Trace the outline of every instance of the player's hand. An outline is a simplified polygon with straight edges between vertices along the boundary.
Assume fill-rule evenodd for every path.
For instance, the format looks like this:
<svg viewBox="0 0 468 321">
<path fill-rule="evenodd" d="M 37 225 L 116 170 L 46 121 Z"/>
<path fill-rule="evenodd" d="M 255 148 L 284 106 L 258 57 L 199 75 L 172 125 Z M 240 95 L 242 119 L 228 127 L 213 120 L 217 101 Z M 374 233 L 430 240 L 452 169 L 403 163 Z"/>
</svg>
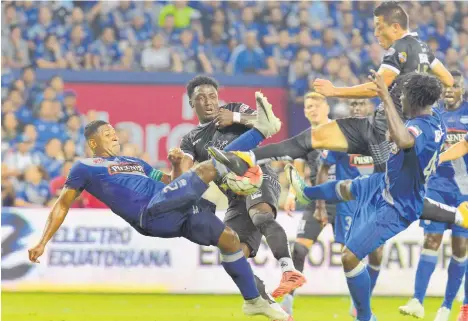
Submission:
<svg viewBox="0 0 468 321">
<path fill-rule="evenodd" d="M 293 215 L 293 211 L 297 210 L 296 209 L 296 204 L 295 195 L 290 193 L 289 193 L 286 200 L 284 205 L 284 209 L 286 212 L 288 216 L 292 217 Z"/>
<path fill-rule="evenodd" d="M 316 78 L 313 84 L 313 87 L 316 92 L 326 97 L 332 97 L 335 95 L 335 91 L 336 87 L 334 86 L 330 80 L 322 79 L 318 78 L 317 80 Z"/>
<path fill-rule="evenodd" d="M 376 88 L 369 88 L 369 90 L 371 90 L 377 93 L 381 99 L 389 97 L 388 87 L 387 86 L 382 76 L 379 74 L 374 70 L 370 70 L 371 74 L 367 77 L 375 84 Z"/>
<path fill-rule="evenodd" d="M 167 157 L 173 167 L 180 165 L 181 162 L 184 156 L 184 154 L 182 150 L 180 148 L 176 147 L 169 150 L 168 157 Z"/>
<path fill-rule="evenodd" d="M 325 208 L 321 207 L 316 207 L 315 211 L 314 212 L 314 218 L 318 220 L 321 223 L 322 227 L 326 226 L 328 223 L 328 214 Z"/>
<path fill-rule="evenodd" d="M 219 114 L 218 115 L 216 124 L 218 128 L 222 128 L 233 125 L 234 122 L 233 117 L 233 112 L 229 110 L 223 108 L 219 110 Z"/>
<path fill-rule="evenodd" d="M 43 254 L 45 247 L 45 245 L 39 244 L 34 247 L 28 250 L 29 254 L 29 260 L 33 263 L 39 263 L 41 262 L 37 259 Z"/>
</svg>

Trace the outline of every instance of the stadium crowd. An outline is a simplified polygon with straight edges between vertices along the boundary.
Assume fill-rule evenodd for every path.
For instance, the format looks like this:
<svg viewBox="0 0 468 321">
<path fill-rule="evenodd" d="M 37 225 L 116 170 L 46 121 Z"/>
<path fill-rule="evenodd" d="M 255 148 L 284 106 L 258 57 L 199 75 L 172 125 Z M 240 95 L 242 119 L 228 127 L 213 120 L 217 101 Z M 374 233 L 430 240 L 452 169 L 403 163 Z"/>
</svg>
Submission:
<svg viewBox="0 0 468 321">
<path fill-rule="evenodd" d="M 82 133 L 84 123 L 96 118 L 95 112 L 80 115 L 76 93 L 64 90 L 63 78 L 55 76 L 46 83 L 38 83 L 35 78 L 35 69 L 42 68 L 84 70 L 113 70 L 224 73 L 238 74 L 253 73 L 268 76 L 286 76 L 290 92 L 291 105 L 302 106 L 304 94 L 309 90 L 314 79 L 318 77 L 330 79 L 335 85 L 354 85 L 365 79 L 369 70 L 379 67 L 384 51 L 374 40 L 372 12 L 375 2 L 315 2 L 193 1 L 145 1 L 141 2 L 71 1 L 39 2 L 2 1 L 2 206 L 45 206 L 54 200 L 74 159 L 88 154 Z M 411 18 L 411 29 L 428 42 L 438 58 L 450 69 L 461 69 L 468 81 L 468 2 L 409 2 L 405 4 Z M 147 158 L 131 141 L 128 133 L 120 129 L 119 133 L 123 155 Z M 85 192 L 76 204 L 77 207 L 103 207 L 101 203 Z M 11 72 L 15 69 L 22 69 L 21 78 L 16 79 Z"/>
</svg>

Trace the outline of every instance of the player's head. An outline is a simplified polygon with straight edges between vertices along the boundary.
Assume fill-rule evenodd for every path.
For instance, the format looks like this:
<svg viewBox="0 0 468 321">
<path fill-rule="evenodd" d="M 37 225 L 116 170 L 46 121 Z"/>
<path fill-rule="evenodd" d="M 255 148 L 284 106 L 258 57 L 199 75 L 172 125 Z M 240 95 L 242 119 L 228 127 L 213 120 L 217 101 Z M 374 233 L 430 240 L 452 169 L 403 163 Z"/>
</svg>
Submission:
<svg viewBox="0 0 468 321">
<path fill-rule="evenodd" d="M 94 155 L 103 157 L 116 156 L 120 151 L 120 146 L 118 138 L 115 129 L 108 123 L 104 121 L 100 120 L 92 121 L 86 125 L 84 132 L 87 142 Z"/>
<path fill-rule="evenodd" d="M 372 114 L 373 110 L 373 106 L 369 99 L 350 99 L 350 104 L 349 102 L 350 108 L 350 112 L 352 117 L 364 117 L 369 116 Z"/>
<path fill-rule="evenodd" d="M 325 96 L 315 92 L 308 92 L 304 97 L 304 113 L 306 117 L 314 127 L 315 126 L 326 123 L 328 120 L 328 116 L 330 109 Z"/>
<path fill-rule="evenodd" d="M 454 79 L 454 85 L 445 89 L 444 96 L 444 100 L 446 107 L 450 109 L 454 109 L 458 107 L 462 100 L 465 92 L 464 83 L 464 78 L 462 73 L 458 70 L 452 70 L 451 73 Z"/>
<path fill-rule="evenodd" d="M 400 99 L 402 104 L 404 116 L 412 118 L 419 115 L 431 112 L 431 108 L 441 96 L 443 89 L 441 82 L 435 77 L 428 74 L 414 72 L 406 75 L 403 79 L 402 92 Z"/>
<path fill-rule="evenodd" d="M 219 111 L 218 90 L 218 84 L 213 78 L 206 76 L 196 76 L 187 84 L 186 88 L 189 99 L 190 106 L 194 108 L 200 123 L 206 123 L 211 121 L 217 117 Z"/>
<path fill-rule="evenodd" d="M 387 1 L 389 2 L 384 2 L 375 8 L 374 13 L 374 33 L 379 43 L 383 48 L 388 49 L 397 40 L 401 38 L 403 34 L 407 32 L 409 24 L 409 20 L 408 15 L 404 9 L 395 1 Z"/>
</svg>

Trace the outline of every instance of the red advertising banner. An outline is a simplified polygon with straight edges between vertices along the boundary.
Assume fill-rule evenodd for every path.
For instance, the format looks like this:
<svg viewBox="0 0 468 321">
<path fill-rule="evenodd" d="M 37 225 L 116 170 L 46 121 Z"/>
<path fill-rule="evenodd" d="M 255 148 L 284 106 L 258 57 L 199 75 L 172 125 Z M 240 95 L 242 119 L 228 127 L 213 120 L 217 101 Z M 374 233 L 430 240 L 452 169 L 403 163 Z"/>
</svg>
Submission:
<svg viewBox="0 0 468 321">
<path fill-rule="evenodd" d="M 65 88 L 74 90 L 77 94 L 79 110 L 84 113 L 94 110 L 116 127 L 126 128 L 131 134 L 133 142 L 149 154 L 153 162 L 166 160 L 168 150 L 173 147 L 178 146 L 182 137 L 188 132 L 195 127 L 198 122 L 194 110 L 190 107 L 184 85 L 145 85 L 84 83 L 67 83 Z M 280 133 L 269 139 L 267 143 L 281 140 L 287 137 L 286 119 L 287 115 L 287 95 L 285 90 L 281 88 L 266 88 L 261 90 L 273 105 L 275 113 L 284 122 Z M 255 109 L 255 95 L 256 88 L 242 87 L 221 87 L 219 92 L 221 104 L 225 102 L 243 102 Z"/>
</svg>

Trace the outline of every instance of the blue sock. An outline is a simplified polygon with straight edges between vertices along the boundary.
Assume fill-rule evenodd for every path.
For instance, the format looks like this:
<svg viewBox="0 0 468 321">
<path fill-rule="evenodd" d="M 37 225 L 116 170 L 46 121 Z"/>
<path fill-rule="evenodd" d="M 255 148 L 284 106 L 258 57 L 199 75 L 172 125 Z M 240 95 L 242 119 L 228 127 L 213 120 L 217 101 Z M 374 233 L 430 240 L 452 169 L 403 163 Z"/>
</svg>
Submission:
<svg viewBox="0 0 468 321">
<path fill-rule="evenodd" d="M 347 280 L 348 287 L 355 306 L 357 311 L 357 319 L 361 321 L 370 321 L 372 314 L 370 306 L 370 299 L 371 295 L 370 290 L 371 283 L 369 274 L 364 264 L 360 262 L 357 267 L 350 271 L 345 273 Z"/>
<path fill-rule="evenodd" d="M 380 272 L 380 267 L 372 266 L 368 264 L 367 266 L 367 270 L 369 274 L 370 278 L 370 292 L 372 296 L 372 294 L 374 289 Z"/>
<path fill-rule="evenodd" d="M 414 294 L 414 298 L 418 299 L 421 304 L 423 303 L 426 293 L 430 278 L 434 271 L 437 263 L 438 257 L 437 251 L 423 249 L 421 253 L 416 273 Z"/>
<path fill-rule="evenodd" d="M 248 151 L 257 147 L 265 138 L 258 130 L 254 128 L 249 130 L 237 138 L 224 148 L 224 151 Z"/>
<path fill-rule="evenodd" d="M 342 202 L 343 200 L 341 196 L 337 190 L 337 184 L 343 181 L 331 181 L 315 186 L 309 186 L 304 188 L 304 193 L 307 198 L 311 200 L 324 200 L 330 202 Z"/>
<path fill-rule="evenodd" d="M 465 271 L 465 282 L 464 287 L 465 295 L 463 305 L 468 304 L 468 266 L 467 269 Z"/>
<path fill-rule="evenodd" d="M 247 261 L 242 250 L 237 251 L 239 252 L 228 254 L 222 254 L 222 265 L 227 273 L 228 273 L 236 284 L 245 300 L 253 299 L 259 297 L 260 295 L 256 287 L 254 275 L 250 265 Z"/>
<path fill-rule="evenodd" d="M 467 262 L 466 257 L 460 258 L 453 256 L 452 257 L 449 264 L 448 271 L 448 277 L 445 294 L 444 301 L 442 305 L 450 309 L 451 309 L 454 300 L 457 294 L 466 270 Z"/>
</svg>

